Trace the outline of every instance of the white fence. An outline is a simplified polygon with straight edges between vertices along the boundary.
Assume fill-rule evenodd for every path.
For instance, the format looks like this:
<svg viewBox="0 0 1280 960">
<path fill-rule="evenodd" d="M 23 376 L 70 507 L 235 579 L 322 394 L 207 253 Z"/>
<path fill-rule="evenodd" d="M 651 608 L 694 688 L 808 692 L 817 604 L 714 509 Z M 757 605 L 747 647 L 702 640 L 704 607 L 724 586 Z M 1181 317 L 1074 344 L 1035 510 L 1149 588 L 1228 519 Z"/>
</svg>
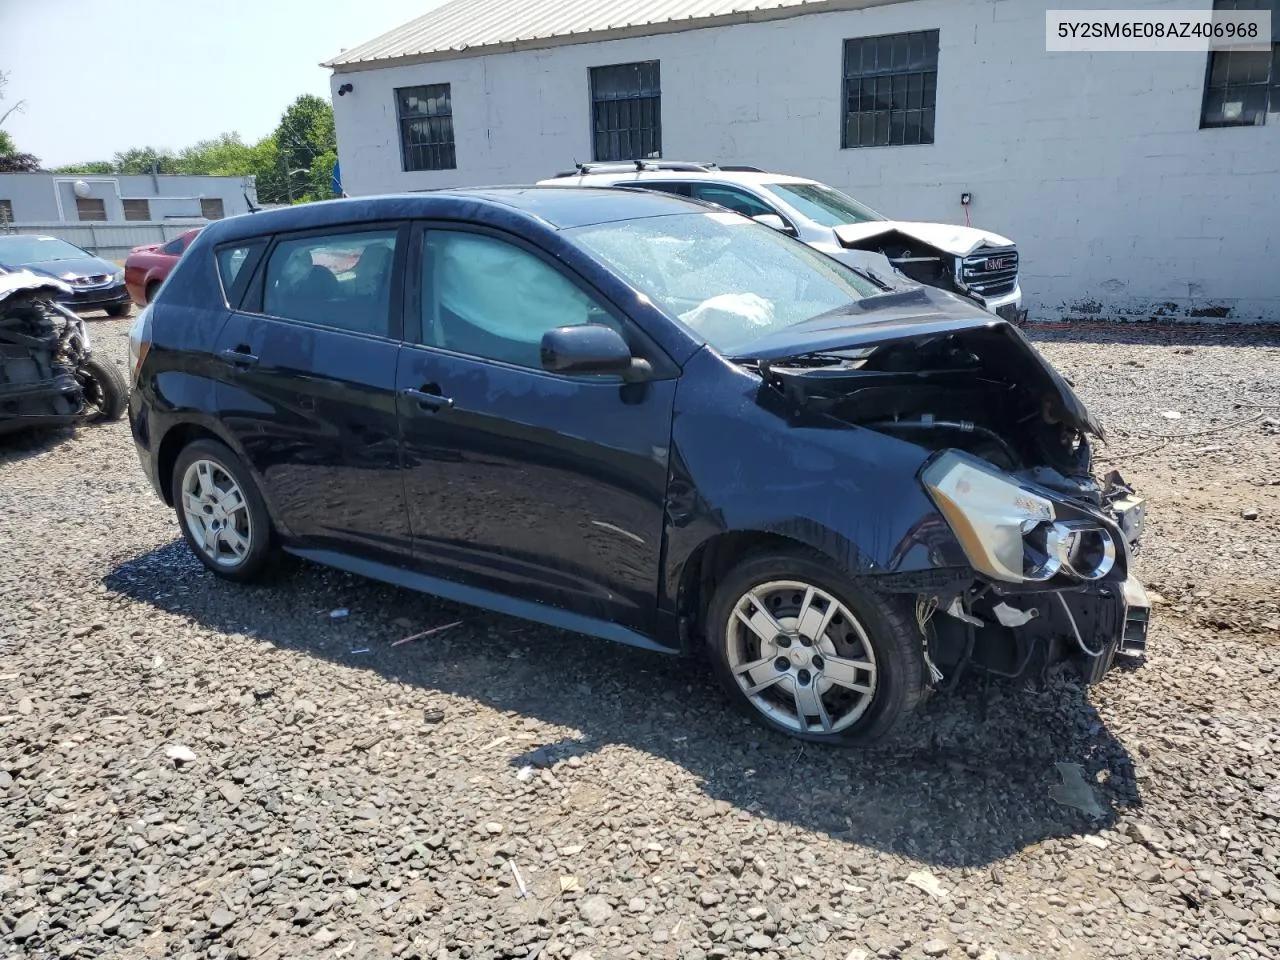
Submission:
<svg viewBox="0 0 1280 960">
<path fill-rule="evenodd" d="M 47 223 L 7 222 L 0 224 L 0 235 L 9 234 L 42 235 L 58 237 L 107 260 L 123 261 L 133 247 L 144 244 L 163 243 L 195 227 L 204 225 L 209 221 L 199 218 L 158 221 L 156 222 L 51 222 Z"/>
</svg>

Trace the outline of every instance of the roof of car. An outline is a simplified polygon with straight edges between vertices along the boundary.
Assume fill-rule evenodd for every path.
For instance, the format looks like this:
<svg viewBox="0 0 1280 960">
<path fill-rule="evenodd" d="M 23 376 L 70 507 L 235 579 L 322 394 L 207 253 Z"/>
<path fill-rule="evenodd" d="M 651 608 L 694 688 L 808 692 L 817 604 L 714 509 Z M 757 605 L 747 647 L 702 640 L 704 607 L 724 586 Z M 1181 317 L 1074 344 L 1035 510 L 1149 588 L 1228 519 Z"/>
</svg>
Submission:
<svg viewBox="0 0 1280 960">
<path fill-rule="evenodd" d="M 463 188 L 352 198 L 304 204 L 221 220 L 203 228 L 218 242 L 278 232 L 302 230 L 374 220 L 428 218 L 483 220 L 499 211 L 524 220 L 534 219 L 553 229 L 566 229 L 590 224 L 705 211 L 702 205 L 665 194 L 602 188 L 596 189 L 569 188 L 569 184 Z"/>
<path fill-rule="evenodd" d="M 538 182 L 543 185 L 610 186 L 631 182 L 654 181 L 707 181 L 765 186 L 772 184 L 807 184 L 816 182 L 806 178 L 766 172 L 713 170 L 701 171 L 658 169 L 654 170 L 589 173 L 573 176 L 562 176 Z"/>
</svg>

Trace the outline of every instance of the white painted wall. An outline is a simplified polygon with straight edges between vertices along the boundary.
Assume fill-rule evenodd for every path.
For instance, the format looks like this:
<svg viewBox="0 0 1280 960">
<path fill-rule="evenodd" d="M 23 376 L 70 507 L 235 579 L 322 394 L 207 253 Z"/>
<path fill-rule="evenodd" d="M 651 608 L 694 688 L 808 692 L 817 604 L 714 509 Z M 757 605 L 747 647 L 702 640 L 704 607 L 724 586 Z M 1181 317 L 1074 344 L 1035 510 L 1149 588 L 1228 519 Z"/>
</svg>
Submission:
<svg viewBox="0 0 1280 960">
<path fill-rule="evenodd" d="M 964 223 L 960 192 L 973 192 L 972 222 L 1016 239 L 1022 251 L 1022 288 L 1033 317 L 1196 315 L 1227 308 L 1231 319 L 1280 321 L 1280 114 L 1266 127 L 1199 130 L 1206 59 L 1203 53 L 1046 53 L 1044 10 L 1063 5 L 1035 0 L 915 0 L 860 10 L 815 14 L 785 20 L 466 59 L 334 74 L 333 83 L 353 82 L 353 92 L 333 99 L 345 189 L 353 195 L 444 186 L 531 182 L 591 158 L 588 68 L 645 59 L 661 60 L 663 150 L 665 157 L 747 163 L 830 182 L 892 217 Z M 935 145 L 840 149 L 842 39 L 930 28 L 941 29 Z M 436 82 L 451 82 L 458 170 L 443 172 L 402 172 L 393 88 Z M 1127 0 L 1129 8 L 1208 8 L 1211 0 Z M 1069 7 L 1113 7 L 1094 0 L 1073 0 Z"/>
</svg>

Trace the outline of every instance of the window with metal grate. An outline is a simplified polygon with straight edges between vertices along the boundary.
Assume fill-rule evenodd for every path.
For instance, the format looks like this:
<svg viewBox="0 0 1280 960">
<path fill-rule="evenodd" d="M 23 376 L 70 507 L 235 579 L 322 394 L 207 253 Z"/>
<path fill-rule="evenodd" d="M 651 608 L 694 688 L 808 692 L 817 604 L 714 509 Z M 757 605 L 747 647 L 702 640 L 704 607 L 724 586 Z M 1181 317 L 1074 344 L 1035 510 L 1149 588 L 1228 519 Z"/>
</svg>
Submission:
<svg viewBox="0 0 1280 960">
<path fill-rule="evenodd" d="M 450 83 L 395 89 L 402 158 L 402 168 L 406 171 L 456 169 L 456 160 Z"/>
<path fill-rule="evenodd" d="M 661 156 L 661 114 L 660 61 L 641 62 L 594 67 L 590 71 L 593 135 L 593 161 L 609 161 L 657 158 Z"/>
<path fill-rule="evenodd" d="M 850 39 L 844 41 L 842 148 L 930 144 L 934 142 L 939 40 L 938 29 L 907 33 Z"/>
</svg>

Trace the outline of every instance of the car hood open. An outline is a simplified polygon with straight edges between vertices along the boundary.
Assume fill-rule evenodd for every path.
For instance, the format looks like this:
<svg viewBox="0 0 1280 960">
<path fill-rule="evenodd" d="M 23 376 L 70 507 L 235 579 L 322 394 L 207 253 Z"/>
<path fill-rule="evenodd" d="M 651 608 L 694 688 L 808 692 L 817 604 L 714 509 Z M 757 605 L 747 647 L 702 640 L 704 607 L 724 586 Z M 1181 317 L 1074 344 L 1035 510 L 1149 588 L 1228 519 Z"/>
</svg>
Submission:
<svg viewBox="0 0 1280 960">
<path fill-rule="evenodd" d="M 1105 438 L 1104 430 L 1066 380 L 1041 355 L 1016 327 L 954 295 L 924 286 L 874 296 L 770 334 L 734 351 L 734 358 L 771 365 L 811 355 L 869 348 L 900 341 L 921 340 L 985 330 L 982 340 L 985 361 L 1005 369 L 1048 403 L 1057 420 L 1082 432 Z"/>
<path fill-rule="evenodd" d="M 858 246 L 876 237 L 893 232 L 899 233 L 934 247 L 944 252 L 958 256 L 966 256 L 983 247 L 1014 247 L 1013 241 L 1000 235 L 981 229 L 947 224 L 886 220 L 836 226 L 832 229 L 843 245 Z"/>
</svg>

